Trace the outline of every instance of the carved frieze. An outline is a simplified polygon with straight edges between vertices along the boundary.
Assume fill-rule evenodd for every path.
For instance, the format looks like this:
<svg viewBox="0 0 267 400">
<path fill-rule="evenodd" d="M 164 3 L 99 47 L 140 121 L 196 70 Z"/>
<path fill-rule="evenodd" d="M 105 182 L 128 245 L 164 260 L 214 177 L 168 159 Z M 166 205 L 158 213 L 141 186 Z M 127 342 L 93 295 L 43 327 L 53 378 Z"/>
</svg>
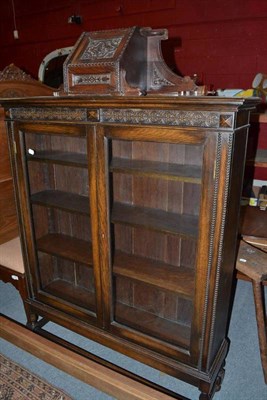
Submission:
<svg viewBox="0 0 267 400">
<path fill-rule="evenodd" d="M 29 120 L 57 121 L 61 120 L 68 121 L 87 121 L 87 109 L 77 108 L 58 107 L 50 108 L 41 108 L 35 107 L 37 108 L 12 108 L 9 116 L 13 119 L 26 120 L 31 119 Z"/>
<path fill-rule="evenodd" d="M 178 126 L 212 128 L 232 128 L 234 117 L 229 114 L 225 115 L 217 112 L 203 111 L 164 110 L 152 109 L 104 109 L 70 108 L 66 107 L 44 108 L 39 107 L 33 108 L 25 108 L 15 108 L 11 109 L 10 117 L 13 119 L 25 120 L 62 121 L 84 121 L 108 123 L 126 124 L 133 124 Z M 227 125 L 224 120 L 228 121 Z"/>
<path fill-rule="evenodd" d="M 132 109 L 127 110 L 123 109 L 102 109 L 101 122 L 122 123 L 134 124 L 157 125 L 184 126 L 190 126 L 214 128 L 219 128 L 220 124 L 220 114 L 216 112 L 189 111 L 171 110 L 154 110 Z"/>
</svg>

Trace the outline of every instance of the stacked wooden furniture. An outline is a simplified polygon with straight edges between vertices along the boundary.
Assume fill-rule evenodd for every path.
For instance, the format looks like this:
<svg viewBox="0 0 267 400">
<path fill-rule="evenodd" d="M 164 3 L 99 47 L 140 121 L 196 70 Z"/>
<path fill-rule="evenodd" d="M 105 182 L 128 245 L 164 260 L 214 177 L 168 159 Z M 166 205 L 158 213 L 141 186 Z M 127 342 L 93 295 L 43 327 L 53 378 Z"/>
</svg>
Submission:
<svg viewBox="0 0 267 400">
<path fill-rule="evenodd" d="M 266 323 L 267 319 L 265 311 L 265 295 L 264 286 L 267 286 L 267 218 L 266 201 L 262 201 L 256 206 L 245 205 L 241 207 L 240 232 L 243 239 L 240 246 L 236 265 L 237 273 L 237 277 L 240 279 L 251 281 L 253 289 L 260 352 L 265 383 L 267 384 L 267 327 Z M 266 139 L 267 129 L 267 114 L 251 114 L 252 129 L 249 134 L 247 158 L 246 160 L 248 177 L 265 180 L 267 179 L 267 143 Z"/>
<path fill-rule="evenodd" d="M 108 62 L 115 57 L 125 66 L 127 62 L 115 52 L 120 48 L 127 55 L 131 55 L 127 46 L 132 43 L 128 35 L 124 46 L 125 33 L 112 32 L 106 43 L 99 33 L 79 42 L 76 48 L 78 59 L 71 55 L 66 65 L 67 82 L 73 84 L 63 97 L 35 99 L 13 99 L 4 101 L 23 239 L 29 290 L 27 303 L 28 326 L 39 331 L 44 321 L 53 321 L 162 371 L 199 387 L 201 400 L 209 400 L 220 387 L 229 343 L 227 336 L 237 244 L 237 231 L 249 116 L 256 103 L 256 99 L 218 98 L 178 95 L 173 83 L 159 76 L 165 68 L 149 64 L 149 70 L 160 84 L 173 87 L 156 93 L 154 88 L 144 86 L 137 97 L 132 92 L 126 74 L 117 74 Z M 79 90 L 85 91 L 85 82 L 91 83 L 90 96 L 79 95 Z M 101 85 L 101 96 L 93 95 L 94 86 Z M 88 56 L 95 57 L 95 67 L 86 61 Z M 134 29 L 133 34 L 133 49 L 138 48 Z M 103 65 L 99 67 L 97 54 L 101 54 Z M 109 96 L 103 95 L 106 84 Z M 152 45 L 149 37 L 148 55 Z"/>
<path fill-rule="evenodd" d="M 262 180 L 267 186 L 267 113 L 253 113 L 251 116 L 251 127 L 248 140 L 248 145 L 246 165 L 245 176 L 245 181 Z M 258 202 L 258 206 L 247 206 L 245 205 L 241 207 L 240 231 L 248 238 L 245 240 L 251 240 L 256 242 L 260 240 L 267 240 L 267 231 L 266 227 L 267 223 L 267 219 L 266 200 L 262 199 L 263 200 Z M 255 197 L 259 197 L 257 193 Z"/>
<path fill-rule="evenodd" d="M 259 345 L 264 378 L 266 385 L 267 383 L 267 318 L 265 304 L 265 297 L 264 286 L 267 282 L 267 252 L 265 246 L 260 247 L 261 243 L 256 243 L 260 248 L 254 246 L 242 240 L 239 247 L 239 251 L 236 264 L 237 271 L 252 282 L 255 305 L 256 317 L 258 331 Z"/>
<path fill-rule="evenodd" d="M 246 162 L 245 178 L 252 180 L 254 179 L 265 180 L 267 185 L 267 114 L 252 113 L 251 116 L 251 121 L 252 129 L 250 129 Z M 266 201 L 262 201 L 256 206 L 244 205 L 241 207 L 240 230 L 241 235 L 246 242 L 267 252 L 267 211 L 265 208 Z M 238 270 L 237 276 L 239 279 L 250 280 L 249 276 L 247 274 L 243 274 Z M 267 285 L 266 280 L 263 280 L 263 284 Z"/>
<path fill-rule="evenodd" d="M 0 107 L 0 211 L 0 279 L 6 282 L 11 282 L 20 292 L 22 298 L 26 299 L 26 287 L 24 279 L 24 265 L 21 250 L 15 200 L 14 194 L 13 181 L 11 173 L 9 153 L 5 123 L 4 109 Z M 0 74 L 0 98 L 5 98 L 31 96 L 52 95 L 53 91 L 52 89 L 35 80 L 11 63 Z"/>
</svg>

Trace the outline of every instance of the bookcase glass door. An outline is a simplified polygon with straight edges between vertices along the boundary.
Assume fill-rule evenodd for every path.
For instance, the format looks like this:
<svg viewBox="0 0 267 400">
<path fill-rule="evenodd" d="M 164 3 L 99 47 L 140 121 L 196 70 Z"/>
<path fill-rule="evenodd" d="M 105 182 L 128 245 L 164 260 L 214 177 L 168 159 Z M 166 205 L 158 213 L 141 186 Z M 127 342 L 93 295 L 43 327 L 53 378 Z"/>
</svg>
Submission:
<svg viewBox="0 0 267 400">
<path fill-rule="evenodd" d="M 92 254 L 92 244 L 90 220 L 90 209 L 88 167 L 87 137 L 84 129 L 80 129 L 79 134 L 72 135 L 56 134 L 58 130 L 50 129 L 50 134 L 37 132 L 24 133 L 24 146 L 27 174 L 29 186 L 29 199 L 32 216 L 33 234 L 36 245 L 36 255 L 39 291 L 56 297 L 56 301 L 89 311 L 94 315 L 96 311 L 95 289 Z"/>
<path fill-rule="evenodd" d="M 111 192 L 110 207 L 110 221 L 112 256 L 113 304 L 114 322 L 153 338 L 185 348 L 189 348 L 193 313 L 195 282 L 195 272 L 200 212 L 203 152 L 203 143 L 192 144 L 174 143 L 140 140 L 115 139 L 109 139 L 109 171 Z"/>
</svg>

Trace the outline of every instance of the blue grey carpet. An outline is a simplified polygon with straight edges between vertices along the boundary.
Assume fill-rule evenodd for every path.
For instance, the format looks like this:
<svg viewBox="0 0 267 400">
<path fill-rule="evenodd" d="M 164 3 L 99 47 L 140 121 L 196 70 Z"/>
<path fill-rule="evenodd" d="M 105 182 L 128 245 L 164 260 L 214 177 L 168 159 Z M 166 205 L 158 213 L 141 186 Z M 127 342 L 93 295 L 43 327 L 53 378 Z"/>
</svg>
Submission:
<svg viewBox="0 0 267 400">
<path fill-rule="evenodd" d="M 229 353 L 226 360 L 226 372 L 221 391 L 215 394 L 214 400 L 267 400 L 267 387 L 264 383 L 263 375 L 261 367 L 254 307 L 252 291 L 250 283 L 239 281 L 237 286 L 229 334 L 231 342 Z M 75 344 L 120 366 L 168 388 L 193 400 L 198 400 L 199 392 L 197 388 L 175 379 L 117 353 L 55 324 L 50 323 L 46 326 L 47 330 Z M 107 400 L 111 397 L 70 376 L 20 349 L 4 340 L 0 339 L 0 352 L 41 376 L 66 392 L 75 400 Z M 24 324 L 26 320 L 23 306 L 19 295 L 12 285 L 0 282 L 0 311 L 11 318 Z"/>
</svg>

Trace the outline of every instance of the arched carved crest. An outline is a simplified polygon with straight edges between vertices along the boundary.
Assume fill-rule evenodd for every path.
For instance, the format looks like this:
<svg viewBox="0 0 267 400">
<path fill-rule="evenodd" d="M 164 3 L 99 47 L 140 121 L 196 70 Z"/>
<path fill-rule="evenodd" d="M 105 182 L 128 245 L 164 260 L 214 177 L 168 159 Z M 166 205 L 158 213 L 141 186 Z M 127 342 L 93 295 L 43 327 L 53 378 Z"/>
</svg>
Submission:
<svg viewBox="0 0 267 400">
<path fill-rule="evenodd" d="M 30 75 L 23 71 L 15 65 L 13 63 L 5 67 L 3 71 L 0 71 L 0 81 L 32 81 L 34 80 Z"/>
<path fill-rule="evenodd" d="M 55 89 L 46 85 L 45 85 L 31 77 L 31 76 L 13 64 L 10 64 L 1 71 L 0 72 L 0 97 L 3 98 L 26 97 L 35 96 L 52 96 Z"/>
</svg>

